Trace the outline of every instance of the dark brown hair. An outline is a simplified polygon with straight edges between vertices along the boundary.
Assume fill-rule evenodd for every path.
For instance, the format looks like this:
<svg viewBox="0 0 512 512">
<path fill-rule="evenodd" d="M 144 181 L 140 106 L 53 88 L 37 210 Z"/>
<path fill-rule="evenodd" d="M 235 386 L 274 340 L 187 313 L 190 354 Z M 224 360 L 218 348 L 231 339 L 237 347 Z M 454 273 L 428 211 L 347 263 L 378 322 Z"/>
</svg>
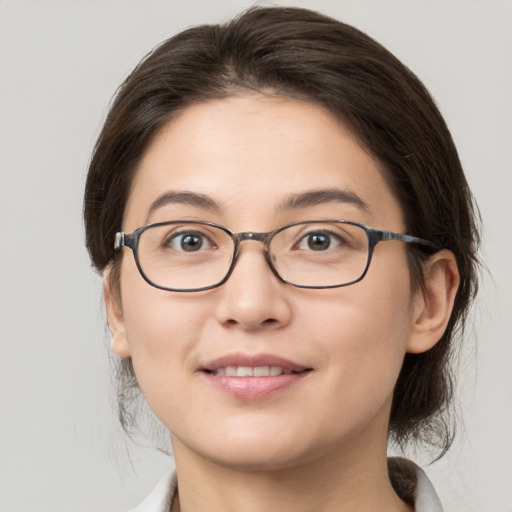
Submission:
<svg viewBox="0 0 512 512">
<path fill-rule="evenodd" d="M 134 174 L 143 155 L 158 131 L 178 112 L 192 104 L 249 92 L 297 98 L 324 106 L 347 126 L 369 152 L 378 159 L 403 211 L 408 233 L 427 239 L 455 254 L 461 279 L 450 321 L 442 339 L 428 353 L 407 354 L 395 389 L 390 422 L 390 435 L 400 445 L 420 440 L 436 446 L 442 454 L 451 444 L 452 433 L 448 419 L 452 397 L 451 355 L 465 324 L 468 310 L 477 288 L 478 216 L 450 133 L 432 98 L 417 77 L 388 51 L 359 30 L 321 14 L 301 8 L 273 8 L 252 8 L 226 24 L 196 26 L 168 39 L 146 56 L 120 87 L 94 149 L 86 185 L 84 207 L 87 246 L 94 266 L 99 272 L 114 263 L 113 281 L 115 285 L 118 270 L 113 245 L 115 233 L 120 230 L 125 206 Z M 136 421 L 129 403 L 140 394 L 130 358 L 118 362 L 120 420 L 127 431 Z M 425 255 L 408 246 L 411 274 L 416 285 L 422 286 L 421 263 Z"/>
</svg>

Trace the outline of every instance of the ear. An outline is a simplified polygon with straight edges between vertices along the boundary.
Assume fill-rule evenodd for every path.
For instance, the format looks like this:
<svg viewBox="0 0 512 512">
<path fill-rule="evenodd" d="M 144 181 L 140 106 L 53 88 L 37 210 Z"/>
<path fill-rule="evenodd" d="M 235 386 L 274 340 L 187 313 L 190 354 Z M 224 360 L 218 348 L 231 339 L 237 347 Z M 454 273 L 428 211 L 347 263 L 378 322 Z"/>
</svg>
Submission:
<svg viewBox="0 0 512 512">
<path fill-rule="evenodd" d="M 418 289 L 413 307 L 412 328 L 411 335 L 407 344 L 407 353 L 422 353 L 433 347 L 440 339 L 444 333 L 452 312 L 454 302 L 460 279 L 458 268 L 454 254 L 450 251 L 445 249 L 438 252 L 431 256 L 423 266 L 424 280 L 424 289 Z"/>
<path fill-rule="evenodd" d="M 103 281 L 103 291 L 106 310 L 109 327 L 112 335 L 111 348 L 114 353 L 120 357 L 126 358 L 131 356 L 130 348 L 127 340 L 126 331 L 122 308 L 120 293 L 119 289 L 114 289 L 111 278 L 111 274 L 112 268 L 110 267 L 104 272 Z"/>
</svg>

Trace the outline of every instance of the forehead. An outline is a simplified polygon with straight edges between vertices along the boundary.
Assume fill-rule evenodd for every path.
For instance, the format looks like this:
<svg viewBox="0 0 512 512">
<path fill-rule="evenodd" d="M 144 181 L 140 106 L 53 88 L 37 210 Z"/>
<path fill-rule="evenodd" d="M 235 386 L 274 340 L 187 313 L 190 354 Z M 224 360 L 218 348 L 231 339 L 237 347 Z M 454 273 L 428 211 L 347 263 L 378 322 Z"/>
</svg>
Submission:
<svg viewBox="0 0 512 512">
<path fill-rule="evenodd" d="M 167 124 L 157 135 L 143 157 L 133 183 L 125 212 L 124 227 L 134 229 L 147 222 L 149 212 L 161 196 L 188 193 L 198 194 L 213 200 L 217 205 L 218 214 L 265 223 L 292 196 L 318 190 L 339 191 L 358 198 L 365 207 L 360 209 L 362 217 L 353 220 L 373 223 L 400 222 L 401 214 L 398 204 L 384 178 L 378 162 L 364 149 L 346 127 L 324 108 L 315 104 L 284 98 L 254 96 L 234 97 L 192 105 Z M 174 209 L 164 202 L 167 215 L 184 215 L 185 201 L 177 201 Z M 344 203 L 335 195 L 324 194 L 327 203 Z M 344 204 L 348 214 L 357 211 L 357 201 Z M 202 209 L 198 202 L 192 205 L 187 206 Z M 243 229 L 257 229 L 253 225 Z"/>
</svg>

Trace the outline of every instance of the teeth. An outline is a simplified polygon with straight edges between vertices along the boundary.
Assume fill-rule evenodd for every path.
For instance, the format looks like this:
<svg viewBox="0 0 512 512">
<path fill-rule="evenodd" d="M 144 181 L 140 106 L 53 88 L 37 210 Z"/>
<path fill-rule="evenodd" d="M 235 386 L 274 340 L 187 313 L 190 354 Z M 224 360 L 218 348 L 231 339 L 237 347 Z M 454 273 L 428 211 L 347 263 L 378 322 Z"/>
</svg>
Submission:
<svg viewBox="0 0 512 512">
<path fill-rule="evenodd" d="M 236 372 L 236 376 L 241 377 L 250 377 L 254 376 L 253 369 L 254 368 L 248 367 L 239 366 Z"/>
<path fill-rule="evenodd" d="M 232 366 L 227 366 L 225 370 L 225 375 L 228 376 L 236 376 L 237 374 L 237 368 Z"/>
<path fill-rule="evenodd" d="M 253 371 L 253 374 L 255 377 L 268 376 L 270 375 L 270 368 L 267 366 L 263 366 L 261 367 L 255 367 Z"/>
<path fill-rule="evenodd" d="M 282 374 L 288 375 L 293 373 L 293 371 L 289 369 L 285 369 L 281 367 L 273 366 L 245 367 L 247 366 L 226 366 L 228 367 L 218 369 L 211 373 L 215 375 L 237 377 L 257 377 L 278 376 Z"/>
</svg>

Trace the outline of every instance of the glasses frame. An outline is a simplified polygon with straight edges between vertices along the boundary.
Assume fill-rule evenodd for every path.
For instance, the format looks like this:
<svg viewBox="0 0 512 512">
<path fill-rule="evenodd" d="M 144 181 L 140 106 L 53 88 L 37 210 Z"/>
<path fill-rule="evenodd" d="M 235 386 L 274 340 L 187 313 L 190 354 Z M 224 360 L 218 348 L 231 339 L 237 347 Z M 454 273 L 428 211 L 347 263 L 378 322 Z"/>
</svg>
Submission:
<svg viewBox="0 0 512 512">
<path fill-rule="evenodd" d="M 302 221 L 288 224 L 269 232 L 248 232 L 234 233 L 222 226 L 209 221 L 181 220 L 169 221 L 149 224 L 136 229 L 131 233 L 117 232 L 115 236 L 114 250 L 118 250 L 124 247 L 130 248 L 133 252 L 137 268 L 145 281 L 152 286 L 159 289 L 176 292 L 196 292 L 209 290 L 219 287 L 228 280 L 237 262 L 241 242 L 247 240 L 258 241 L 264 243 L 267 263 L 272 271 L 280 281 L 298 288 L 315 289 L 327 289 L 345 287 L 361 281 L 365 276 L 369 268 L 375 247 L 380 242 L 396 240 L 407 243 L 417 244 L 430 248 L 434 252 L 439 249 L 431 242 L 414 236 L 372 228 L 353 221 L 333 219 Z M 285 279 L 280 275 L 273 262 L 269 249 L 271 241 L 277 234 L 286 229 L 298 225 L 305 224 L 326 223 L 331 222 L 345 224 L 359 227 L 365 231 L 368 241 L 368 256 L 364 270 L 358 278 L 350 282 L 336 285 L 325 285 L 317 286 L 296 284 Z M 197 288 L 188 289 L 167 287 L 157 284 L 147 277 L 142 268 L 138 255 L 138 246 L 141 235 L 149 228 L 173 224 L 199 224 L 216 228 L 222 230 L 232 239 L 234 244 L 233 255 L 227 272 L 223 279 L 213 285 Z"/>
</svg>

